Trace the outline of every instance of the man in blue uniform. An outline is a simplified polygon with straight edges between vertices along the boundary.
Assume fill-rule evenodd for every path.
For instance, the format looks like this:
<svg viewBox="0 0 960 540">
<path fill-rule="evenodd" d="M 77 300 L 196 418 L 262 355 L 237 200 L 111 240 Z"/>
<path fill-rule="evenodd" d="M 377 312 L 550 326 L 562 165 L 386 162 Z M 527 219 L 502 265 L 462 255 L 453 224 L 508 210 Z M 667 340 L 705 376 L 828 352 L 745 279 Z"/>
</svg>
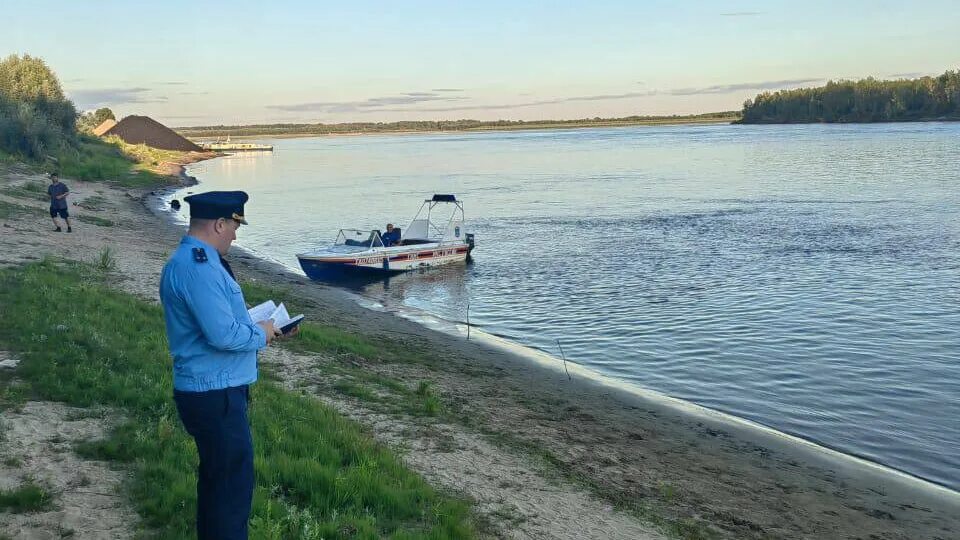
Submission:
<svg viewBox="0 0 960 540">
<path fill-rule="evenodd" d="M 267 346 L 279 333 L 270 320 L 254 324 L 249 316 L 243 294 L 227 262 L 223 259 L 236 237 L 237 227 L 246 223 L 242 207 L 249 197 L 243 191 L 202 193 L 184 198 L 190 205 L 190 224 L 188 232 L 163 269 L 160 290 L 173 366 L 174 399 L 183 424 L 195 441 L 199 455 L 197 490 L 197 531 L 199 539 L 246 539 L 254 485 L 253 448 L 247 413 L 249 386 L 257 380 L 257 351 Z"/>
<path fill-rule="evenodd" d="M 399 230 L 394 228 L 393 224 L 389 223 L 386 226 L 386 231 L 381 237 L 382 242 L 385 247 L 390 247 L 399 244 L 401 236 Z"/>
</svg>

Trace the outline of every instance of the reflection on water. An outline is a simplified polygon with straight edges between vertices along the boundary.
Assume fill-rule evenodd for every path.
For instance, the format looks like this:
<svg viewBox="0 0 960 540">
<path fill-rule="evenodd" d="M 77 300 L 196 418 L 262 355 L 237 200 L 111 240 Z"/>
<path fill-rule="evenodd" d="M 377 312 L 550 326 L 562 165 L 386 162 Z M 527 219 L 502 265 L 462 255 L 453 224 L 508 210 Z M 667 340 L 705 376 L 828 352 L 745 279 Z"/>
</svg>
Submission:
<svg viewBox="0 0 960 540">
<path fill-rule="evenodd" d="M 452 321 L 464 321 L 469 306 L 471 322 L 490 332 L 555 354 L 559 337 L 569 359 L 611 376 L 731 413 L 960 488 L 960 381 L 955 371 L 960 357 L 960 178 L 960 124 L 925 123 L 854 126 L 696 126 L 527 132 L 318 138 L 275 140 L 273 155 L 238 155 L 199 164 L 190 170 L 210 189 L 245 189 L 252 195 L 246 209 L 251 226 L 240 229 L 240 244 L 297 269 L 295 254 L 332 240 L 340 227 L 381 228 L 388 222 L 406 224 L 426 196 L 453 192 L 464 202 L 469 230 L 477 234 L 476 263 L 341 285 L 394 309 L 418 309 Z"/>
</svg>

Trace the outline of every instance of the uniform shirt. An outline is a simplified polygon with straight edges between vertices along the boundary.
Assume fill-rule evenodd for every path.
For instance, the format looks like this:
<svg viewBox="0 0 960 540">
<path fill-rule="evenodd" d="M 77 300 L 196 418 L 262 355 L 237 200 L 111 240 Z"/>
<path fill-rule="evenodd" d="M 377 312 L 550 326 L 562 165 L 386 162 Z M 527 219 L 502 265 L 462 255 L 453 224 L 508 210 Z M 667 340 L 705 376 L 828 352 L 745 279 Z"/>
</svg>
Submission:
<svg viewBox="0 0 960 540">
<path fill-rule="evenodd" d="M 160 296 L 164 311 L 169 346 L 173 361 L 174 389 L 189 392 L 216 390 L 253 383 L 257 378 L 256 354 L 259 349 L 266 347 L 266 334 L 249 316 L 241 289 L 225 269 L 215 248 L 191 236 L 185 236 L 163 269 L 160 285 Z M 193 248 L 204 249 L 204 256 L 197 257 Z"/>
<path fill-rule="evenodd" d="M 400 232 L 396 228 L 391 231 L 386 232 L 380 237 L 385 247 L 389 247 L 397 244 L 400 240 Z"/>
<path fill-rule="evenodd" d="M 67 209 L 68 207 L 66 197 L 59 199 L 55 198 L 58 196 L 69 192 L 69 190 L 65 184 L 61 182 L 56 182 L 58 183 L 48 185 L 48 194 L 50 197 L 51 209 Z"/>
</svg>

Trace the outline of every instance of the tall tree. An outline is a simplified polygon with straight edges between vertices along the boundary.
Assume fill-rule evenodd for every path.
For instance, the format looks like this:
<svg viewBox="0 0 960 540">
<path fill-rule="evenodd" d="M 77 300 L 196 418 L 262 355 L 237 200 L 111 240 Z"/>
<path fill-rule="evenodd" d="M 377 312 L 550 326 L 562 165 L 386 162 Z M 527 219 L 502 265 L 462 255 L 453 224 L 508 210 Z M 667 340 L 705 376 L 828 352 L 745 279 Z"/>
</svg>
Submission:
<svg viewBox="0 0 960 540">
<path fill-rule="evenodd" d="M 92 131 L 106 120 L 117 120 L 112 110 L 106 107 L 105 107 L 86 112 L 79 117 L 77 124 L 78 130 L 88 132 Z"/>
<path fill-rule="evenodd" d="M 75 138 L 76 108 L 65 96 L 59 81 L 54 73 L 41 59 L 29 56 L 10 55 L 0 62 L 0 149 L 13 153 L 24 154 L 30 157 L 41 157 L 61 145 L 71 143 Z"/>
</svg>

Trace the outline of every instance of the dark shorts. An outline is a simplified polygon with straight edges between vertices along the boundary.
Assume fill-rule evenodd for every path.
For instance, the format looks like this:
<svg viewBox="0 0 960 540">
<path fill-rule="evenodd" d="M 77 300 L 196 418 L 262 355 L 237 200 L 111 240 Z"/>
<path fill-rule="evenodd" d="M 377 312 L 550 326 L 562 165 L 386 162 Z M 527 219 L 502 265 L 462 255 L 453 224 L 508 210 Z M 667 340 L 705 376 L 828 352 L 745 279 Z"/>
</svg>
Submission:
<svg viewBox="0 0 960 540">
<path fill-rule="evenodd" d="M 50 208 L 50 217 L 53 218 L 57 217 L 57 215 L 65 219 L 69 217 L 69 214 L 67 208 L 60 209 Z"/>
</svg>

